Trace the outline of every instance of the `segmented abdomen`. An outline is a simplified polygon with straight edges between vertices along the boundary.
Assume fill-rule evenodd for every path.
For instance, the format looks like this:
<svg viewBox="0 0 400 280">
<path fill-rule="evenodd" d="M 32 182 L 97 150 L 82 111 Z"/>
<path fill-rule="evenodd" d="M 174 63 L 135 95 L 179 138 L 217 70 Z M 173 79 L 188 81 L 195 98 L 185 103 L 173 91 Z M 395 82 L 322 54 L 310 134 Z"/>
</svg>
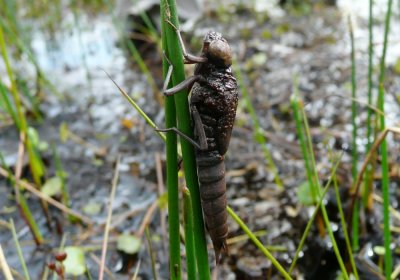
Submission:
<svg viewBox="0 0 400 280">
<path fill-rule="evenodd" d="M 202 206 L 205 217 L 206 226 L 212 240 L 216 258 L 218 263 L 221 250 L 227 252 L 226 238 L 228 234 L 227 213 L 226 209 L 227 203 L 226 193 L 225 170 L 224 157 L 219 154 L 215 149 L 214 151 L 210 150 L 204 151 L 197 151 L 196 157 L 198 168 L 198 174 L 200 186 L 200 194 L 202 202 Z M 208 141 L 209 146 L 214 141 Z"/>
</svg>

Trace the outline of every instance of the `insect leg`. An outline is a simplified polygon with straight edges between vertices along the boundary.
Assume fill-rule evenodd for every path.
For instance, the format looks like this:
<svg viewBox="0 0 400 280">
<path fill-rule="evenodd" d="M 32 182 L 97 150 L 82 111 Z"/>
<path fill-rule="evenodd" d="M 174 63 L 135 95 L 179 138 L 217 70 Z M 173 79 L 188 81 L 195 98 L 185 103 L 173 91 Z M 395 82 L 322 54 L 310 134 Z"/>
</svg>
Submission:
<svg viewBox="0 0 400 280">
<path fill-rule="evenodd" d="M 162 92 L 165 93 L 167 90 L 168 85 L 170 81 L 173 69 L 173 65 L 172 64 L 168 58 L 165 53 L 165 51 L 163 51 L 163 55 L 166 61 L 168 62 L 169 66 L 168 70 L 163 86 Z"/>
<path fill-rule="evenodd" d="M 170 96 L 184 89 L 187 89 L 192 87 L 195 82 L 204 81 L 204 79 L 202 76 L 198 75 L 194 75 L 194 76 L 189 77 L 177 85 L 171 88 L 163 90 L 163 94 L 166 96 Z M 165 83 L 164 86 L 165 88 Z"/>
<path fill-rule="evenodd" d="M 184 57 L 185 61 L 184 63 L 187 64 L 204 63 L 208 61 L 209 60 L 205 57 L 192 55 L 192 54 L 187 53 L 180 31 L 173 23 L 168 20 L 167 21 L 174 29 L 176 33 L 179 40 L 180 45 L 181 45 L 183 57 Z"/>
<path fill-rule="evenodd" d="M 203 125 L 200 115 L 195 105 L 192 105 L 191 108 L 191 112 L 194 123 L 194 127 L 198 137 L 199 141 L 200 150 L 207 150 L 208 148 L 207 139 Z"/>
<path fill-rule="evenodd" d="M 169 128 L 161 129 L 157 128 L 156 131 L 163 132 L 167 132 L 172 131 L 174 132 L 186 140 L 190 143 L 197 148 L 201 150 L 202 148 L 197 142 L 179 130 L 175 127 L 173 127 Z"/>
</svg>

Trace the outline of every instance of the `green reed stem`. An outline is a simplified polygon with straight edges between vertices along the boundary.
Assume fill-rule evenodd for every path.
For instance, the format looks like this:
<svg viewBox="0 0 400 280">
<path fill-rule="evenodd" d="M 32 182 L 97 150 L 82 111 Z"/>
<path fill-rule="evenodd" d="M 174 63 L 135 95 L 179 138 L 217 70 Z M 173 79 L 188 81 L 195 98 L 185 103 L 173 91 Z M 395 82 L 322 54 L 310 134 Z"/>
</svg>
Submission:
<svg viewBox="0 0 400 280">
<path fill-rule="evenodd" d="M 11 83 L 11 92 L 16 110 L 17 114 L 16 126 L 21 133 L 26 136 L 25 143 L 26 147 L 29 157 L 29 162 L 33 178 L 35 179 L 35 183 L 40 187 L 40 179 L 44 172 L 42 163 L 35 150 L 31 140 L 29 136 L 27 123 L 25 117 L 22 107 L 18 91 L 17 86 L 10 63 L 8 58 L 7 51 L 4 39 L 3 29 L 0 24 L 0 49 L 6 68 L 9 79 Z M 16 194 L 19 199 L 17 199 L 17 203 L 21 209 L 21 213 L 25 218 L 34 237 L 37 244 L 43 243 L 43 238 L 37 225 L 35 221 L 23 195 Z M 19 193 L 19 188 L 17 188 Z"/>
<path fill-rule="evenodd" d="M 350 37 L 351 47 L 351 79 L 352 99 L 352 103 L 351 107 L 352 113 L 352 150 L 352 174 L 353 182 L 355 182 L 358 174 L 357 167 L 358 162 L 357 141 L 357 130 L 358 130 L 356 121 L 357 113 L 356 92 L 357 88 L 356 75 L 355 47 L 354 42 L 354 36 L 353 29 L 350 16 L 348 18 L 348 25 Z M 352 215 L 352 247 L 355 252 L 359 249 L 359 201 L 360 200 L 356 199 Z"/>
<path fill-rule="evenodd" d="M 334 173 L 330 175 L 333 177 L 335 192 L 336 196 L 337 206 L 339 210 L 339 214 L 341 222 L 343 232 L 347 249 L 349 256 L 350 263 L 355 277 L 357 280 L 360 279 L 358 273 L 355 263 L 350 240 L 348 233 L 345 216 L 344 215 L 340 196 L 339 189 L 337 183 L 337 181 L 336 174 Z"/>
<path fill-rule="evenodd" d="M 372 106 L 372 94 L 373 82 L 372 78 L 373 70 L 373 24 L 373 0 L 369 0 L 369 14 L 368 27 L 369 33 L 368 56 L 368 98 L 367 125 L 367 131 L 366 135 L 367 141 L 366 154 L 368 154 L 371 148 L 373 140 L 372 137 L 372 121 L 373 123 L 372 117 L 374 113 L 370 106 Z M 368 205 L 368 200 L 372 191 L 373 173 L 372 163 L 369 163 L 367 167 L 367 171 L 364 178 L 363 206 L 365 209 Z"/>
<path fill-rule="evenodd" d="M 260 144 L 270 170 L 274 175 L 274 179 L 277 186 L 281 189 L 285 188 L 284 187 L 279 175 L 278 169 L 267 146 L 267 142 L 264 135 L 264 131 L 259 122 L 254 108 L 248 95 L 247 88 L 244 84 L 241 71 L 238 65 L 236 60 L 234 60 L 233 64 L 238 82 L 242 96 L 243 100 L 245 103 L 246 108 L 249 113 L 252 120 L 253 126 L 253 134 L 256 141 Z"/>
<path fill-rule="evenodd" d="M 11 83 L 11 93 L 13 97 L 15 106 L 17 113 L 18 118 L 17 121 L 16 125 L 17 125 L 20 131 L 26 133 L 27 131 L 27 125 L 23 111 L 17 87 L 10 64 L 9 60 L 8 59 L 7 51 L 4 39 L 3 30 L 2 26 L 0 26 L 0 49 L 6 68 L 7 73 L 10 81 Z"/>
<path fill-rule="evenodd" d="M 306 141 L 306 137 L 305 132 L 303 128 L 303 122 L 301 114 L 298 113 L 302 111 L 303 105 L 299 98 L 297 78 L 294 81 L 294 89 L 293 87 L 294 92 L 291 98 L 291 104 L 293 111 L 294 118 L 296 125 L 297 133 L 299 138 L 300 146 L 302 153 L 305 165 L 307 177 L 309 183 L 311 196 L 314 203 L 316 203 L 318 199 L 317 198 L 317 189 L 316 191 L 317 186 L 316 179 L 312 170 L 312 164 L 309 158 L 313 155 L 308 151 L 308 147 Z"/>
<path fill-rule="evenodd" d="M 197 167 L 195 159 L 194 147 L 187 140 L 180 138 L 181 148 L 182 146 L 183 164 L 187 187 L 189 188 L 192 200 L 193 210 L 194 236 L 196 249 L 197 265 L 199 274 L 202 279 L 210 279 L 210 272 L 208 260 L 207 245 L 205 235 L 203 216 L 199 191 L 199 187 L 197 175 Z M 179 25 L 176 8 L 176 4 L 174 0 L 165 0 L 161 2 L 163 22 L 164 29 L 163 34 L 167 44 L 167 49 L 164 49 L 166 56 L 170 59 L 173 68 L 173 72 L 171 77 L 172 81 L 172 85 L 177 85 L 185 79 L 182 50 L 177 35 L 175 28 L 179 28 Z M 186 135 L 193 139 L 193 132 L 189 110 L 188 97 L 187 89 L 182 91 L 174 95 L 175 105 L 177 109 L 176 111 L 178 122 L 178 129 Z M 173 27 L 170 23 L 174 25 Z"/>
<path fill-rule="evenodd" d="M 178 280 L 182 278 L 181 266 L 180 243 L 179 220 L 180 222 L 179 213 L 179 202 L 178 179 L 178 166 L 177 143 L 177 135 L 172 132 L 166 132 L 166 143 L 167 177 L 168 201 L 168 211 L 169 235 L 170 279 L 176 279 Z M 176 111 L 174 97 L 165 97 L 165 124 L 167 128 L 172 127 L 176 127 Z M 166 29 L 164 16 L 165 12 L 164 10 L 165 6 L 161 4 L 162 37 L 162 46 L 166 53 L 168 53 L 168 49 Z M 163 62 L 163 77 L 166 78 L 169 66 L 164 57 Z"/>
<path fill-rule="evenodd" d="M 390 247 L 391 240 L 390 225 L 390 214 L 389 210 L 390 206 L 389 187 L 388 153 L 386 137 L 381 144 L 381 153 L 382 161 L 381 159 L 382 178 L 383 204 L 384 228 L 385 266 L 385 275 L 387 280 L 391 279 L 392 263 L 392 251 Z M 385 21 L 384 43 L 380 63 L 379 88 L 377 105 L 378 109 L 384 112 L 384 99 L 385 91 L 384 87 L 385 77 L 385 62 L 388 40 L 388 36 L 390 28 L 390 22 L 392 6 L 392 0 L 389 0 L 388 3 L 386 16 Z M 385 128 L 385 117 L 383 114 L 380 118 L 380 129 L 382 132 Z"/>
<path fill-rule="evenodd" d="M 350 280 L 345 266 L 338 247 L 335 239 L 326 209 L 324 204 L 322 204 L 321 207 L 322 216 L 325 223 L 328 234 L 332 243 L 332 246 L 344 278 L 346 280 Z M 316 178 L 316 184 L 317 184 L 315 189 L 319 198 L 321 195 L 321 189 L 320 182 L 318 178 L 318 172 L 316 166 L 311 137 L 309 126 L 307 119 L 307 117 L 305 113 L 304 108 L 298 108 L 301 110 L 301 114 L 303 118 L 304 125 L 304 129 L 306 133 L 306 137 L 308 144 L 308 151 L 310 156 L 310 160 L 312 164 L 311 169 L 314 173 L 314 178 Z"/>
<path fill-rule="evenodd" d="M 194 229 L 193 220 L 193 215 L 191 198 L 189 188 L 184 188 L 183 192 L 184 216 L 185 238 L 186 257 L 187 273 L 187 279 L 196 279 L 196 259 L 194 243 L 194 238 L 193 233 Z"/>
<path fill-rule="evenodd" d="M 320 208 L 324 200 L 324 198 L 329 189 L 333 176 L 336 172 L 338 166 L 339 166 L 342 155 L 341 155 L 337 162 L 333 167 L 331 173 L 331 175 L 322 192 L 319 198 L 318 202 L 312 215 L 307 224 L 300 241 L 291 265 L 289 270 L 289 274 L 292 274 L 294 267 L 295 267 L 300 254 L 304 246 L 306 239 L 315 219 L 321 208 Z"/>
<path fill-rule="evenodd" d="M 151 260 L 151 265 L 153 277 L 154 280 L 156 280 L 158 279 L 157 275 L 156 264 L 156 260 L 154 254 L 150 232 L 148 227 L 146 227 L 145 231 L 145 235 L 148 243 L 149 249 L 149 253 Z"/>
</svg>

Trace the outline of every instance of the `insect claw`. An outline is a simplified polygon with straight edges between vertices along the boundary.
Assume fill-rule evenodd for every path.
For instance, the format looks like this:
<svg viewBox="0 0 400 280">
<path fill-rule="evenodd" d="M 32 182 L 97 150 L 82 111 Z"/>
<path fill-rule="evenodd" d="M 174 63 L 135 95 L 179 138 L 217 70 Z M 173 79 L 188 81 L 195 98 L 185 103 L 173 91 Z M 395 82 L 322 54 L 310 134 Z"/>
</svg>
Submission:
<svg viewBox="0 0 400 280">
<path fill-rule="evenodd" d="M 173 65 L 172 64 L 167 55 L 166 54 L 165 50 L 162 51 L 163 57 L 167 62 L 169 65 Z"/>
<path fill-rule="evenodd" d="M 166 19 L 164 20 L 174 28 L 176 32 L 179 32 L 180 31 L 179 28 L 178 28 L 168 19 Z"/>
</svg>

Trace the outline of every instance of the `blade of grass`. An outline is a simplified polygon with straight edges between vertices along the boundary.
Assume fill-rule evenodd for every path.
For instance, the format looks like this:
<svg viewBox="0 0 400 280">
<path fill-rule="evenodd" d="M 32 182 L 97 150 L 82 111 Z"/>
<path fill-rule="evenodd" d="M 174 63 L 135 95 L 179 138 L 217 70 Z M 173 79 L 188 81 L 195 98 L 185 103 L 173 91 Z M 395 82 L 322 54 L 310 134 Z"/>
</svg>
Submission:
<svg viewBox="0 0 400 280">
<path fill-rule="evenodd" d="M 322 204 L 321 209 L 322 217 L 326 226 L 330 240 L 331 240 L 333 249 L 340 268 L 342 272 L 343 276 L 345 280 L 350 280 L 345 266 L 338 247 L 335 239 L 326 209 L 324 204 Z M 318 178 L 318 172 L 315 161 L 311 137 L 309 126 L 304 108 L 300 108 L 303 121 L 304 125 L 304 129 L 307 141 L 308 147 L 308 151 L 310 155 L 311 167 L 314 173 L 314 178 L 316 178 L 316 184 L 317 184 L 315 189 L 319 198 L 321 194 L 321 189 L 320 182 Z"/>
<path fill-rule="evenodd" d="M 333 177 L 335 192 L 336 196 L 337 206 L 339 210 L 339 214 L 341 222 L 343 232 L 347 249 L 349 256 L 350 263 L 354 274 L 357 280 L 360 279 L 358 273 L 355 263 L 350 240 L 348 233 L 345 217 L 343 211 L 339 190 L 337 183 L 336 173 L 335 175 L 335 173 L 330 176 L 334 176 Z"/>
<path fill-rule="evenodd" d="M 194 242 L 194 237 L 192 233 L 194 231 L 193 220 L 193 215 L 191 198 L 189 189 L 184 188 L 183 192 L 184 214 L 185 239 L 186 254 L 187 274 L 187 279 L 196 279 L 196 262 Z"/>
<path fill-rule="evenodd" d="M 20 38 L 24 36 L 18 36 L 19 32 L 15 28 L 8 26 L 4 20 L 0 16 L 0 24 L 3 28 L 5 33 L 7 34 L 14 46 L 16 46 L 20 52 L 25 54 L 30 62 L 34 65 L 37 75 L 38 82 L 49 89 L 53 93 L 59 98 L 63 98 L 62 94 L 58 91 L 56 87 L 48 80 L 43 72 L 39 66 L 39 65 L 31 50 L 27 47 L 31 44 L 25 42 Z"/>
<path fill-rule="evenodd" d="M 352 174 L 353 182 L 356 180 L 358 172 L 357 169 L 358 160 L 357 143 L 357 125 L 356 121 L 357 113 L 357 105 L 354 100 L 357 98 L 356 93 L 357 86 L 356 77 L 355 53 L 354 36 L 352 24 L 350 15 L 348 18 L 348 25 L 350 37 L 351 49 L 351 81 L 352 103 L 351 107 L 352 115 L 351 120 L 352 118 Z M 353 215 L 352 220 L 352 247 L 354 251 L 359 250 L 359 201 L 360 200 L 356 199 L 354 207 Z"/>
<path fill-rule="evenodd" d="M 146 227 L 145 231 L 145 235 L 148 243 L 149 249 L 149 253 L 151 260 L 151 266 L 153 275 L 153 279 L 156 280 L 158 279 L 157 275 L 156 266 L 156 261 L 154 255 L 154 253 L 152 245 L 150 232 L 148 227 Z"/>
<path fill-rule="evenodd" d="M 372 107 L 372 94 L 373 82 L 372 78 L 373 70 L 373 55 L 374 51 L 373 36 L 373 0 L 369 0 L 369 9 L 368 30 L 369 34 L 368 55 L 368 105 Z M 372 164 L 368 164 L 367 168 L 367 172 L 364 178 L 364 183 L 363 206 L 365 210 L 369 205 L 370 197 L 372 193 L 373 173 L 373 169 Z M 368 106 L 367 117 L 367 124 L 366 122 L 367 130 L 366 136 L 367 140 L 366 153 L 370 151 L 372 144 L 372 117 L 374 116 L 374 112 Z"/>
<path fill-rule="evenodd" d="M 14 279 L 11 273 L 11 271 L 8 265 L 5 257 L 3 251 L 1 244 L 0 245 L 0 267 L 2 268 L 3 274 L 6 280 L 12 280 Z"/>
<path fill-rule="evenodd" d="M 2 84 L 4 83 L 0 82 L 0 95 L 3 101 L 5 109 L 9 115 L 10 115 L 13 120 L 15 125 L 17 125 L 18 121 L 18 118 L 14 109 L 12 106 L 11 101 L 9 98 L 9 95 L 7 94 L 6 87 Z"/>
<path fill-rule="evenodd" d="M 120 87 L 111 77 L 107 72 L 103 70 L 108 77 L 113 82 L 120 92 L 134 108 L 134 109 L 138 111 L 138 112 L 148 125 L 154 129 L 158 128 L 157 127 L 154 123 L 140 107 L 129 95 L 129 94 Z M 154 130 L 163 141 L 166 141 L 166 136 L 162 133 L 158 131 Z"/>
<path fill-rule="evenodd" d="M 306 170 L 307 179 L 309 183 L 311 196 L 314 203 L 316 203 L 318 199 L 317 198 L 317 184 L 312 169 L 309 155 L 308 148 L 305 138 L 305 133 L 303 127 L 303 122 L 301 114 L 298 113 L 301 112 L 300 106 L 302 109 L 304 104 L 299 100 L 298 81 L 297 76 L 294 80 L 293 90 L 293 94 L 291 97 L 291 104 L 293 111 L 294 118 L 296 126 L 297 133 L 299 140 L 300 146 L 302 153 Z"/>
<path fill-rule="evenodd" d="M 179 209 L 178 173 L 177 141 L 177 134 L 168 131 L 166 138 L 167 179 L 168 199 L 168 211 L 169 219 L 168 217 L 169 229 L 170 277 L 172 279 L 181 279 L 181 267 L 180 244 L 180 240 Z M 176 127 L 176 110 L 174 97 L 165 97 L 165 123 L 167 128 L 172 127 Z M 167 41 L 168 38 L 165 23 L 165 10 L 168 4 L 162 1 L 161 0 L 160 7 L 162 34 L 162 47 L 167 56 L 169 53 L 169 49 Z M 163 58 L 163 77 L 166 78 L 168 72 L 169 66 L 165 58 Z"/>
<path fill-rule="evenodd" d="M 388 158 L 388 152 L 386 138 L 383 138 L 381 145 L 381 153 L 382 161 L 381 159 L 382 179 L 382 189 L 384 202 L 383 204 L 384 228 L 385 266 L 385 275 L 387 280 L 391 279 L 392 265 L 392 251 L 390 247 L 391 240 L 390 225 L 390 216 L 389 209 L 390 205 L 389 188 L 389 181 Z M 385 91 L 384 87 L 385 77 L 385 62 L 388 40 L 388 36 L 390 28 L 390 22 L 392 6 L 392 0 L 389 0 L 387 6 L 387 11 L 385 21 L 385 27 L 382 54 L 380 64 L 379 87 L 377 107 L 383 112 L 385 112 L 384 105 L 384 97 Z M 380 117 L 380 129 L 381 131 L 385 130 L 385 117 L 384 115 Z"/>
<path fill-rule="evenodd" d="M 320 210 L 321 204 L 323 203 L 324 199 L 325 196 L 329 189 L 333 176 L 336 172 L 338 166 L 339 166 L 343 153 L 339 156 L 339 158 L 333 167 L 329 179 L 324 188 L 319 198 L 319 200 L 312 215 L 307 224 L 300 241 L 291 265 L 288 274 L 292 274 L 294 267 L 295 267 L 301 251 L 303 249 L 306 239 L 315 219 Z"/>
<path fill-rule="evenodd" d="M 104 234 L 102 246 L 101 262 L 99 274 L 99 280 L 102 280 L 104 276 L 104 270 L 106 259 L 107 248 L 109 235 L 111 221 L 112 217 L 113 205 L 114 200 L 119 178 L 119 167 L 121 155 L 118 155 L 115 168 L 114 175 L 112 182 L 112 186 L 108 205 L 108 212 L 107 216 L 106 225 L 104 229 Z"/>
<path fill-rule="evenodd" d="M 280 273 L 285 279 L 292 279 L 291 277 L 280 264 L 273 256 L 269 251 L 259 240 L 253 233 L 233 210 L 228 206 L 227 205 L 227 210 L 229 214 L 236 222 L 249 237 L 254 243 L 263 253 L 272 263 L 274 266 Z"/>
<path fill-rule="evenodd" d="M 199 191 L 199 187 L 197 175 L 197 167 L 195 159 L 194 149 L 191 143 L 184 139 L 180 138 L 182 150 L 184 167 L 186 182 L 191 194 L 193 209 L 194 236 L 195 240 L 197 263 L 199 275 L 204 279 L 210 279 L 210 272 L 208 260 L 207 245 L 205 235 L 203 216 Z M 166 20 L 170 22 L 178 29 L 179 25 L 176 8 L 176 4 L 174 0 L 164 0 L 161 5 L 163 14 L 162 15 L 163 20 L 162 24 L 164 28 L 163 34 L 166 38 L 167 48 L 166 53 L 167 57 L 172 58 L 173 72 L 171 77 L 173 86 L 177 85 L 185 79 L 182 50 L 175 29 Z M 175 93 L 174 97 L 178 122 L 178 129 L 186 135 L 193 139 L 193 130 L 191 126 L 188 99 L 188 93 L 186 89 L 176 94 Z"/>
<path fill-rule="evenodd" d="M 24 259 L 23 255 L 18 238 L 13 220 L 14 219 L 10 219 L 10 227 L 12 234 L 15 246 L 16 246 L 18 256 L 20 260 L 23 272 L 24 272 L 25 279 L 29 280 L 30 278 L 28 270 Z"/>
<path fill-rule="evenodd" d="M 150 71 L 132 40 L 124 36 L 124 29 L 121 21 L 117 17 L 114 12 L 114 8 L 110 1 L 111 0 L 106 0 L 109 12 L 112 16 L 112 20 L 116 28 L 120 38 L 123 40 L 123 44 L 132 56 L 133 59 L 137 64 L 142 72 L 145 76 L 148 83 L 152 88 L 155 95 L 156 100 L 159 100 L 159 90 L 153 77 Z"/>
<path fill-rule="evenodd" d="M 62 165 L 61 160 L 58 153 L 55 145 L 53 143 L 52 147 L 52 151 L 54 158 L 55 165 L 56 171 L 56 175 L 61 181 L 61 190 L 62 200 L 63 204 L 68 207 L 72 206 L 70 204 L 69 196 L 65 181 L 66 181 L 66 173 Z M 68 216 L 70 220 L 74 220 L 74 216 L 69 215 Z"/>
<path fill-rule="evenodd" d="M 268 166 L 270 170 L 274 175 L 274 179 L 277 186 L 281 189 L 284 189 L 283 184 L 279 176 L 278 168 L 276 166 L 267 145 L 264 132 L 259 122 L 254 108 L 249 97 L 246 86 L 244 84 L 244 80 L 243 80 L 241 71 L 238 65 L 236 60 L 234 59 L 233 64 L 240 89 L 244 101 L 248 112 L 252 120 L 253 126 L 253 134 L 256 141 L 260 144 L 267 162 Z"/>
<path fill-rule="evenodd" d="M 4 39 L 4 36 L 3 29 L 0 25 L 0 49 L 6 68 L 7 73 L 11 84 L 11 92 L 13 97 L 14 103 L 17 113 L 18 118 L 16 123 L 20 131 L 25 132 L 25 134 L 27 130 L 27 126 L 24 114 L 23 113 L 20 98 L 18 92 L 16 83 L 13 74 L 10 63 L 8 59 L 7 51 Z"/>
<path fill-rule="evenodd" d="M 88 225 L 92 225 L 93 223 L 90 218 L 83 215 L 79 213 L 74 210 L 69 208 L 57 201 L 52 198 L 45 195 L 30 184 L 24 181 L 20 180 L 16 180 L 12 173 L 1 167 L 0 168 L 0 175 L 5 177 L 12 181 L 16 181 L 15 182 L 18 186 L 22 187 L 41 199 L 54 206 L 64 212 L 68 214 L 72 215 L 76 217 L 86 224 Z"/>
</svg>

